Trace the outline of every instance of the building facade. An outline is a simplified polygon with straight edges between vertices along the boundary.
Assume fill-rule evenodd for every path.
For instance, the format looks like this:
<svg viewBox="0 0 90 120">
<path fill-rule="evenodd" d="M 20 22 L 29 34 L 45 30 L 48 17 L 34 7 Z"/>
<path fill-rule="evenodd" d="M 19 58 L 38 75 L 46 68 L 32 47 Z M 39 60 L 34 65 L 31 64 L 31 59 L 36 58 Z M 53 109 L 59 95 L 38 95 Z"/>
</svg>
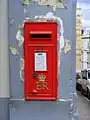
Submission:
<svg viewBox="0 0 90 120">
<path fill-rule="evenodd" d="M 77 8 L 76 13 L 76 70 L 77 72 L 81 71 L 82 65 L 81 59 L 82 57 L 82 40 L 81 35 L 82 37 L 82 31 L 81 33 L 82 29 L 82 12 L 81 8 Z"/>
<path fill-rule="evenodd" d="M 83 42 L 82 47 L 83 47 L 82 52 L 82 69 L 90 69 L 90 35 L 88 34 L 84 35 L 82 37 L 82 44 Z"/>
</svg>

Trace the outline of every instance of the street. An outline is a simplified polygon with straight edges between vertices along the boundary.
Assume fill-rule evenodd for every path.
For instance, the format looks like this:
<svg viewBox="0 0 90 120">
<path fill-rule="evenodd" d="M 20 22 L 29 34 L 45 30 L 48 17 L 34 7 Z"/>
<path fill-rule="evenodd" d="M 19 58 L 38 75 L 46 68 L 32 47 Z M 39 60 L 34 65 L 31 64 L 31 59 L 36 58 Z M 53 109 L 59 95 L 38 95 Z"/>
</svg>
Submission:
<svg viewBox="0 0 90 120">
<path fill-rule="evenodd" d="M 78 95 L 77 98 L 77 104 L 79 115 L 79 120 L 90 120 L 90 102 L 87 98 L 82 95 L 80 95 L 82 94 L 78 92 L 77 95 Z"/>
</svg>

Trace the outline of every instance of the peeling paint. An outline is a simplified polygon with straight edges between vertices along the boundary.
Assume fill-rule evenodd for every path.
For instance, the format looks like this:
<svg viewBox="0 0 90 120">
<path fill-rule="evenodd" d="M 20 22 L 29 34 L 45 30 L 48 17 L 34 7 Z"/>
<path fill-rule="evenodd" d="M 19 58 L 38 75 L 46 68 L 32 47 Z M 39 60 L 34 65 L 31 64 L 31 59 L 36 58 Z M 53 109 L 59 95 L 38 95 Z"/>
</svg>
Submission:
<svg viewBox="0 0 90 120">
<path fill-rule="evenodd" d="M 10 25 L 12 25 L 13 24 L 15 20 L 13 16 L 11 19 L 10 17 Z"/>
<path fill-rule="evenodd" d="M 38 4 L 41 5 L 46 5 L 47 4 L 47 0 L 37 0 Z"/>
<path fill-rule="evenodd" d="M 24 69 L 24 59 L 22 58 L 20 58 L 20 69 Z"/>
<path fill-rule="evenodd" d="M 20 58 L 20 80 L 23 81 L 24 81 L 24 59 L 22 58 Z"/>
<path fill-rule="evenodd" d="M 20 70 L 20 79 L 23 83 L 24 79 L 24 70 Z"/>
<path fill-rule="evenodd" d="M 55 8 L 67 8 L 65 4 L 64 5 L 64 0 L 33 0 L 36 2 L 40 5 L 46 5 L 51 6 Z"/>
<path fill-rule="evenodd" d="M 58 101 L 67 103 L 65 102 L 72 102 L 72 99 L 60 99 L 56 100 Z"/>
<path fill-rule="evenodd" d="M 29 2 L 33 0 L 23 0 L 23 3 L 21 4 L 29 6 L 28 5 L 31 3 Z"/>
<path fill-rule="evenodd" d="M 21 32 L 20 28 L 17 32 L 16 37 L 18 46 L 20 49 L 24 41 L 24 38 L 21 33 Z"/>
<path fill-rule="evenodd" d="M 64 7 L 63 3 L 59 2 L 56 2 L 56 6 L 55 4 L 56 8 L 64 8 Z"/>
<path fill-rule="evenodd" d="M 22 28 L 24 28 L 24 23 L 26 22 L 33 21 L 29 18 L 31 17 L 27 17 L 23 20 L 22 24 Z"/>
<path fill-rule="evenodd" d="M 20 49 L 23 44 L 24 40 L 23 36 L 22 36 L 22 25 L 21 24 L 18 24 L 18 27 L 17 27 L 16 39 L 17 39 L 17 48 L 13 47 L 12 45 L 9 46 L 9 49 L 13 55 L 15 55 L 15 56 L 19 54 L 19 51 L 17 50 Z M 19 48 L 17 49 L 17 48 Z"/>
<path fill-rule="evenodd" d="M 66 54 L 73 49 L 72 48 L 70 41 L 69 43 L 67 40 L 64 48 L 65 55 Z"/>
<path fill-rule="evenodd" d="M 60 44 L 59 42 L 60 46 L 60 53 L 62 49 L 63 49 L 65 45 L 64 37 L 63 36 L 59 36 L 60 38 Z"/>
<path fill-rule="evenodd" d="M 22 28 L 22 27 L 21 23 L 19 24 L 18 25 L 17 30 L 23 29 Z"/>
<path fill-rule="evenodd" d="M 65 8 L 66 10 L 67 6 L 64 4 L 64 0 L 56 0 L 56 6 L 55 4 L 56 8 Z"/>
<path fill-rule="evenodd" d="M 19 53 L 16 48 L 15 48 L 11 46 L 9 46 L 9 48 L 12 54 L 16 56 L 16 55 L 20 54 Z"/>
</svg>

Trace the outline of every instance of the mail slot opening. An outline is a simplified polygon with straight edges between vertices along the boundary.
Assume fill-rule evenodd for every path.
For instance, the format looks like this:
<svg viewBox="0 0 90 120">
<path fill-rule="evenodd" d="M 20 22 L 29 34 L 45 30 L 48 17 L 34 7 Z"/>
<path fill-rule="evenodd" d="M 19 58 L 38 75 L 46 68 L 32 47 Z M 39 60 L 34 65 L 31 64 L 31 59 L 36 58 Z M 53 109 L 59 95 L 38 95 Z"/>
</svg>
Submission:
<svg viewBox="0 0 90 120">
<path fill-rule="evenodd" d="M 33 39 L 37 39 L 35 38 L 40 39 L 51 39 L 51 34 L 49 33 L 30 33 L 30 38 Z"/>
</svg>

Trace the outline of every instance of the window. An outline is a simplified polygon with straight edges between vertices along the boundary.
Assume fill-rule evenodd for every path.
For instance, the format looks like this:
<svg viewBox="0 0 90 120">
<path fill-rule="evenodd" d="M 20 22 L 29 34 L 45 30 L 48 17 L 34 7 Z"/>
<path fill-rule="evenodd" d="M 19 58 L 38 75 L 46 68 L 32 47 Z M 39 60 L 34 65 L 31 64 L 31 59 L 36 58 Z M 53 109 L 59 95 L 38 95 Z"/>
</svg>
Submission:
<svg viewBox="0 0 90 120">
<path fill-rule="evenodd" d="M 87 80 L 87 70 L 83 70 L 82 73 L 82 78 Z"/>
</svg>

